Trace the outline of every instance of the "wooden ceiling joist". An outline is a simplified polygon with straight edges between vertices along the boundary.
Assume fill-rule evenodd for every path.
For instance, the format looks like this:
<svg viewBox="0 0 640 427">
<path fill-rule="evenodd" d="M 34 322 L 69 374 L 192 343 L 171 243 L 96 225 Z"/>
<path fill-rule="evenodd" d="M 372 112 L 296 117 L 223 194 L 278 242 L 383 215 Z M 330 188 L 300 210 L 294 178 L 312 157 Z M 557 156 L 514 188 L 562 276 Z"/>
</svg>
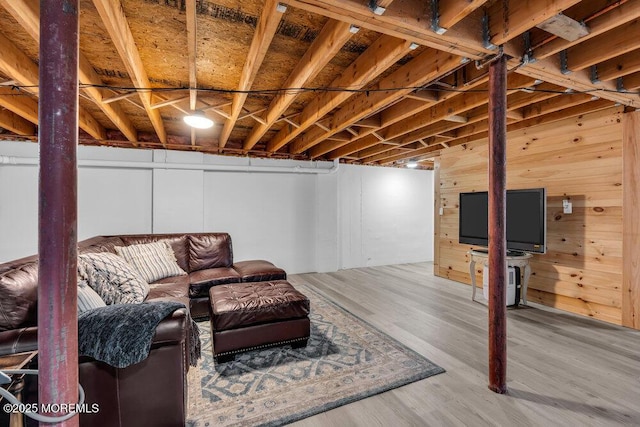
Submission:
<svg viewBox="0 0 640 427">
<path fill-rule="evenodd" d="M 122 7 L 119 0 L 93 0 L 94 5 L 104 24 L 114 44 L 135 87 L 139 89 L 147 89 L 152 87 L 144 67 L 137 47 Z M 140 90 L 138 92 L 146 112 L 160 141 L 164 146 L 167 142 L 167 137 L 165 128 L 159 111 L 152 108 L 151 96 L 151 92 L 147 90 Z"/>
<path fill-rule="evenodd" d="M 350 30 L 351 25 L 345 22 L 333 20 L 329 20 L 324 26 L 320 33 L 312 43 L 285 82 L 283 87 L 288 88 L 302 87 L 309 81 L 314 78 L 339 51 L 353 34 Z M 297 97 L 297 93 L 282 92 L 273 99 L 266 114 L 266 124 L 255 125 L 243 145 L 245 151 L 253 148 L 275 122 L 287 109 Z"/>
<path fill-rule="evenodd" d="M 379 38 L 342 73 L 329 86 L 333 88 L 345 88 L 356 89 L 361 88 L 367 83 L 382 73 L 410 51 L 410 42 L 385 35 Z M 292 129 L 285 127 L 278 132 L 267 144 L 267 151 L 275 152 L 290 142 L 317 121 L 354 94 L 352 91 L 332 91 L 323 93 L 312 100 L 303 110 L 298 119 L 300 127 Z M 289 152 L 296 154 L 305 151 L 307 147 L 296 145 Z"/>
<path fill-rule="evenodd" d="M 619 57 L 597 64 L 596 73 L 598 81 L 609 81 L 640 71 L 640 50 L 635 50 Z"/>
<path fill-rule="evenodd" d="M 31 96 L 25 92 L 15 90 L 8 87 L 0 87 L 0 105 L 8 110 L 32 123 L 36 125 L 38 124 L 38 102 Z"/>
<path fill-rule="evenodd" d="M 494 2 L 489 8 L 489 28 L 490 42 L 495 46 L 503 45 L 512 39 L 519 36 L 524 32 L 540 24 L 570 7 L 580 2 L 580 0 L 558 0 L 551 2 L 547 0 L 531 0 L 526 2 L 514 0 Z"/>
<path fill-rule="evenodd" d="M 260 17 L 258 23 L 240 79 L 238 87 L 238 92 L 234 93 L 231 114 L 225 123 L 220 136 L 219 147 L 224 148 L 239 116 L 248 95 L 247 91 L 251 88 L 273 38 L 283 15 L 283 11 L 279 7 L 278 0 L 266 0 Z M 245 149 L 251 149 L 253 146 Z"/>
<path fill-rule="evenodd" d="M 629 41 L 628 34 L 640 34 L 640 23 L 637 19 L 578 45 L 570 48 L 566 50 L 567 69 L 571 71 L 577 71 L 632 51 L 640 48 L 640 36 Z"/>
<path fill-rule="evenodd" d="M 15 80 L 29 92 L 36 94 L 38 93 L 39 76 L 38 65 L 34 62 L 12 42 L 0 33 L 0 45 L 2 48 L 0 51 L 0 70 L 9 77 Z M 97 139 L 106 139 L 106 131 L 102 125 L 82 107 L 77 110 L 79 115 L 78 122 L 80 127 L 91 136 Z M 22 116 L 30 121 L 32 119 Z M 35 122 L 37 125 L 37 113 Z M 15 110 L 14 113 L 19 114 Z"/>
<path fill-rule="evenodd" d="M 558 38 L 550 41 L 534 49 L 533 53 L 533 57 L 539 59 L 543 59 L 560 52 L 573 46 L 605 33 L 619 26 L 632 21 L 640 16 L 640 0 L 628 0 L 627 2 L 603 14 L 597 16 L 592 19 L 585 20 L 589 28 L 589 34 L 578 40 L 571 42 Z"/>
<path fill-rule="evenodd" d="M 459 22 L 461 21 L 474 11 L 485 4 L 489 0 L 457 0 L 443 1 L 440 0 L 436 1 L 432 1 L 430 5 L 438 7 L 437 11 L 432 10 L 431 14 L 437 16 L 437 21 L 432 23 L 432 27 L 438 34 L 442 34 Z"/>
<path fill-rule="evenodd" d="M 36 135 L 36 127 L 30 122 L 25 119 L 19 115 L 5 108 L 0 108 L 0 127 L 15 133 L 19 135 Z M 0 99 L 0 103 L 2 102 Z"/>
<path fill-rule="evenodd" d="M 316 148 L 329 133 L 339 131 L 385 106 L 399 100 L 405 95 L 412 92 L 414 88 L 434 81 L 453 71 L 461 66 L 459 57 L 444 52 L 427 49 L 411 61 L 388 76 L 376 85 L 376 91 L 368 94 L 360 94 L 337 111 L 334 115 L 330 132 L 322 134 L 316 131 L 308 132 L 293 144 L 293 152 L 301 152 L 313 146 L 315 148 L 309 151 L 312 158 L 333 150 L 338 147 L 326 144 L 322 144 Z"/>
<path fill-rule="evenodd" d="M 351 0 L 282 0 L 282 2 L 297 8 L 338 20 L 342 20 L 366 29 L 398 38 L 410 40 L 425 46 L 473 59 L 480 59 L 493 51 L 482 46 L 482 36 L 478 33 L 460 34 L 467 28 L 457 28 L 449 30 L 443 35 L 436 35 L 425 22 L 429 17 L 415 12 L 424 10 L 424 0 L 410 0 L 404 1 L 402 10 L 394 10 L 382 15 L 377 15 L 368 7 L 367 2 Z"/>
</svg>

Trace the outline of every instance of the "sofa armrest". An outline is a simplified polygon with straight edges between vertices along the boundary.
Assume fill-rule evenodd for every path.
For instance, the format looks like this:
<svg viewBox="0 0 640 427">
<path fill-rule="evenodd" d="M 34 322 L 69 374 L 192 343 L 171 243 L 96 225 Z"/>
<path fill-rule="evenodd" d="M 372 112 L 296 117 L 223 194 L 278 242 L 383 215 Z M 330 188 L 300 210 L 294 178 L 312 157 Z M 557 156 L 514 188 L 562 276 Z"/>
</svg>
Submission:
<svg viewBox="0 0 640 427">
<path fill-rule="evenodd" d="M 159 323 L 152 341 L 152 347 L 156 347 L 164 345 L 179 343 L 187 340 L 188 334 L 188 323 L 187 309 L 180 308 Z M 37 327 L 27 327 L 0 332 L 0 355 L 12 354 L 30 351 L 34 351 L 38 349 Z"/>
<path fill-rule="evenodd" d="M 159 323 L 156 329 L 152 342 L 152 347 L 162 345 L 178 343 L 183 341 L 187 342 L 189 326 L 188 321 L 187 308 L 180 308 Z"/>
<path fill-rule="evenodd" d="M 37 349 L 38 345 L 37 332 L 37 327 L 26 327 L 24 328 L 14 329 L 0 332 L 0 355 L 12 354 L 38 350 Z"/>
</svg>

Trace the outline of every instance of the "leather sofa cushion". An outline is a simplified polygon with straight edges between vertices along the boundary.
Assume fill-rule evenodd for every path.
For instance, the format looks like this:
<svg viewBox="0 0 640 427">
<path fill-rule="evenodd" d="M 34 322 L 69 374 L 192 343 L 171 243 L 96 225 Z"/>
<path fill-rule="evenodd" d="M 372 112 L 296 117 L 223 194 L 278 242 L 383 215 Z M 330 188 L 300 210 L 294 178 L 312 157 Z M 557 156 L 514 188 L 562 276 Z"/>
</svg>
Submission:
<svg viewBox="0 0 640 427">
<path fill-rule="evenodd" d="M 277 267 L 269 261 L 263 260 L 251 260 L 249 261 L 243 261 L 235 263 L 232 267 L 240 274 L 242 282 L 255 282 L 279 280 L 286 280 L 286 271 Z"/>
<path fill-rule="evenodd" d="M 209 294 L 209 289 L 213 286 L 225 284 L 240 283 L 241 279 L 237 271 L 232 268 L 212 268 L 191 273 L 190 278 L 189 296 L 192 298 L 197 297 L 207 297 Z"/>
<path fill-rule="evenodd" d="M 181 234 L 151 234 L 147 235 L 124 235 L 120 237 L 124 245 L 142 244 L 166 240 L 172 248 L 178 264 L 184 271 L 189 272 L 189 259 L 188 240 L 187 235 Z"/>
<path fill-rule="evenodd" d="M 206 269 L 222 267 L 231 267 L 233 263 L 232 245 L 230 236 L 226 233 L 211 233 L 207 234 L 195 234 L 189 235 L 189 271 L 192 272 Z"/>
<path fill-rule="evenodd" d="M 37 322 L 37 296 L 38 274 L 38 264 L 34 262 L 22 265 L 16 269 L 4 272 L 0 276 L 0 331 L 13 329 L 24 326 L 34 326 Z"/>
<path fill-rule="evenodd" d="M 78 254 L 105 252 L 115 253 L 115 246 L 122 246 L 122 241 L 119 237 L 115 236 L 103 237 L 105 236 L 98 236 L 79 242 L 78 245 Z"/>
<path fill-rule="evenodd" d="M 188 295 L 189 291 L 189 280 L 188 276 L 175 276 L 173 277 L 168 277 L 160 280 L 149 285 L 149 293 L 146 299 L 147 301 L 152 300 L 165 300 L 182 302 L 187 307 L 189 307 L 189 299 Z"/>
<path fill-rule="evenodd" d="M 210 289 L 210 296 L 212 311 L 211 325 L 215 331 L 223 331 L 258 324 L 290 319 L 308 317 L 310 310 L 310 304 L 308 298 L 294 288 L 285 280 L 276 281 L 234 284 L 217 286 Z"/>
</svg>

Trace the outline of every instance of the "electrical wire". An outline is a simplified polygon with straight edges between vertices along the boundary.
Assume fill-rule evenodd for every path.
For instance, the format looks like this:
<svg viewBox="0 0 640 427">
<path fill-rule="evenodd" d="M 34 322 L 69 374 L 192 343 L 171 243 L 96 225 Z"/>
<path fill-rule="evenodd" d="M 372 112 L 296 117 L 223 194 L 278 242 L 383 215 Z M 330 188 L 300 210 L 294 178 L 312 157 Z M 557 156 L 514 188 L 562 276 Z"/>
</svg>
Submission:
<svg viewBox="0 0 640 427">
<path fill-rule="evenodd" d="M 204 92 L 224 94 L 240 94 L 255 95 L 312 93 L 333 92 L 363 93 L 367 95 L 378 92 L 417 91 L 452 92 L 467 93 L 488 93 L 489 89 L 472 89 L 466 90 L 449 87 L 407 86 L 384 88 L 360 88 L 338 87 L 305 87 L 272 89 L 238 90 L 215 88 L 166 87 L 162 88 L 140 88 L 124 86 L 80 84 L 79 89 L 96 88 L 125 92 L 118 95 L 123 95 L 144 92 L 158 93 L 195 90 L 199 92 Z M 540 89 L 532 87 L 523 87 L 507 88 L 508 91 L 525 90 L 529 92 L 564 94 L 618 93 L 628 95 L 640 95 L 640 91 L 634 91 L 600 88 L 581 90 L 562 90 Z M 13 90 L 20 91 L 24 89 L 34 89 L 40 87 L 37 85 L 10 85 Z M 23 95 L 21 93 L 2 95 L 2 96 Z"/>
</svg>

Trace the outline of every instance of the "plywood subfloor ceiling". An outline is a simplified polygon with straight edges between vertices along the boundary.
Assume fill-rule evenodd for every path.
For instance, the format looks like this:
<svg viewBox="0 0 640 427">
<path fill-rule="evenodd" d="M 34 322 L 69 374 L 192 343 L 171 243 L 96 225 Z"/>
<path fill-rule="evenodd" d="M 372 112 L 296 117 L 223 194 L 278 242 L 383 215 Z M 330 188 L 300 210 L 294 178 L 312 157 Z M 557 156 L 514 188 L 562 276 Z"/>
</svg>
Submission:
<svg viewBox="0 0 640 427">
<path fill-rule="evenodd" d="M 508 127 L 509 131 L 620 105 L 628 109 L 640 109 L 640 0 L 528 0 L 376 0 L 92 0 L 80 0 L 80 96 L 79 129 L 81 144 L 202 151 L 215 154 L 300 159 L 339 160 L 350 163 L 401 166 L 410 160 L 419 160 L 424 168 L 444 148 L 480 139 L 487 135 L 488 61 L 502 54 L 509 56 Z M 39 0 L 0 0 L 0 139 L 38 140 Z M 217 124 L 210 129 L 193 131 L 181 119 L 192 110 L 200 110 Z"/>
</svg>

